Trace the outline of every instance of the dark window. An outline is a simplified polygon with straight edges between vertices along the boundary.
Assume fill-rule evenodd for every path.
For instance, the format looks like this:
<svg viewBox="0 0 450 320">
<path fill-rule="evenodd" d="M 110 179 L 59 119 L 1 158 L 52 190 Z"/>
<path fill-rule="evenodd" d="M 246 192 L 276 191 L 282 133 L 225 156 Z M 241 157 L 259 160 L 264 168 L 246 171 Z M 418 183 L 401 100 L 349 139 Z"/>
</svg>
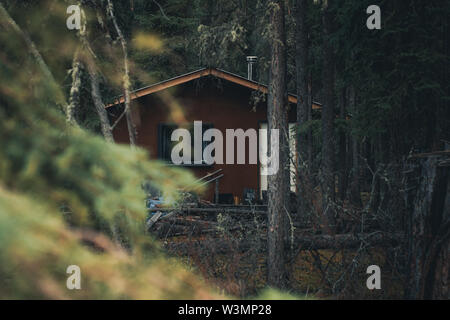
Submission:
<svg viewBox="0 0 450 320">
<path fill-rule="evenodd" d="M 171 157 L 172 149 L 175 145 L 179 143 L 178 141 L 171 141 L 171 137 L 172 133 L 175 129 L 183 127 L 189 130 L 191 135 L 191 165 L 199 166 L 208 165 L 203 161 L 202 165 L 194 164 L 194 131 L 193 124 L 188 125 L 184 126 L 179 126 L 175 124 L 160 124 L 158 131 L 158 158 L 166 161 L 172 164 Z M 209 129 L 214 127 L 212 124 L 202 123 L 202 138 L 204 132 Z M 202 146 L 202 157 L 203 155 L 203 151 L 207 144 L 211 143 L 203 141 Z"/>
</svg>

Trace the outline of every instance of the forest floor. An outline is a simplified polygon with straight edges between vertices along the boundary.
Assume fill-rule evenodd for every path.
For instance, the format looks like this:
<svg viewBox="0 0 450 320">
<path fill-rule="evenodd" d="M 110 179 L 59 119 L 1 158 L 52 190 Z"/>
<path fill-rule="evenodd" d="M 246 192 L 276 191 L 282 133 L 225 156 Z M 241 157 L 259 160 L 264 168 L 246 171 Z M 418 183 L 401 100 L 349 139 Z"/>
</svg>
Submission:
<svg viewBox="0 0 450 320">
<path fill-rule="evenodd" d="M 286 266 L 288 277 L 288 292 L 302 298 L 323 299 L 397 299 L 402 298 L 402 280 L 390 261 L 386 257 L 383 249 L 370 248 L 361 252 L 357 250 L 315 250 L 300 251 Z M 191 270 L 202 275 L 211 285 L 223 293 L 241 298 L 246 298 L 258 295 L 266 286 L 266 257 L 264 253 L 250 250 L 243 252 L 232 251 L 226 254 L 215 254 L 207 250 L 201 251 L 195 249 L 182 255 L 177 254 L 187 266 Z M 381 290 L 369 290 L 366 285 L 367 278 L 371 275 L 366 274 L 367 267 L 374 264 L 380 266 L 382 273 L 382 280 Z M 175 237 L 165 240 L 169 242 L 185 242 L 209 239 L 203 235 L 195 238 Z"/>
</svg>

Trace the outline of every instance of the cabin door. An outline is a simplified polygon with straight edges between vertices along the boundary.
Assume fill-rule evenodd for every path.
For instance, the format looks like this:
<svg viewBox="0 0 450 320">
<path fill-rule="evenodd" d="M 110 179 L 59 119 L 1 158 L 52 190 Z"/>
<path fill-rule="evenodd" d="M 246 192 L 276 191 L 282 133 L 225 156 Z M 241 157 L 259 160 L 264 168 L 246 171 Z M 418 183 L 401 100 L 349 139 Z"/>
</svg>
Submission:
<svg viewBox="0 0 450 320">
<path fill-rule="evenodd" d="M 295 192 L 296 188 L 295 189 L 296 155 L 295 130 L 295 123 L 289 123 L 289 138 L 290 154 L 289 158 L 290 164 L 290 186 L 291 192 Z M 259 163 L 259 173 L 260 189 L 259 191 L 261 200 L 263 197 L 263 191 L 267 191 L 268 183 L 268 176 L 263 174 L 264 170 L 263 164 Z M 267 152 L 268 143 L 267 134 L 267 130 L 265 135 L 260 135 L 259 143 L 261 148 L 262 148 L 262 152 Z M 267 129 L 267 124 L 268 123 L 264 122 L 260 124 L 260 129 Z"/>
</svg>

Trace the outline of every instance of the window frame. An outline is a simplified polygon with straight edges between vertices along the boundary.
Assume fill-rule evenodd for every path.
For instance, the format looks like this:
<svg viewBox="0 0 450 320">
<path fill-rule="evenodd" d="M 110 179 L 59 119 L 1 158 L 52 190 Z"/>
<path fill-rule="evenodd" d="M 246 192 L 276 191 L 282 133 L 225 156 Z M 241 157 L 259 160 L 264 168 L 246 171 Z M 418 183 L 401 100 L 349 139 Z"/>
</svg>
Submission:
<svg viewBox="0 0 450 320">
<path fill-rule="evenodd" d="M 169 155 L 168 159 L 165 154 L 168 142 L 170 142 L 170 137 L 171 136 L 167 137 L 166 128 L 172 128 L 171 132 L 177 128 L 181 128 L 184 126 L 171 122 L 163 122 L 158 124 L 158 141 L 157 139 L 158 147 L 158 159 L 167 163 L 167 165 L 173 166 L 192 167 L 209 167 L 215 165 L 206 163 L 204 159 L 202 159 L 202 164 L 195 164 L 193 161 L 193 152 L 192 155 L 191 164 L 185 164 L 175 165 L 171 160 Z M 206 130 L 214 128 L 213 123 L 202 123 L 202 137 Z M 202 158 L 203 156 L 203 149 L 211 142 L 203 141 L 202 146 Z M 193 122 L 191 123 L 186 123 L 185 129 L 189 127 L 193 128 Z M 193 136 L 191 131 L 191 142 L 193 142 Z M 167 138 L 164 139 L 165 134 Z"/>
</svg>

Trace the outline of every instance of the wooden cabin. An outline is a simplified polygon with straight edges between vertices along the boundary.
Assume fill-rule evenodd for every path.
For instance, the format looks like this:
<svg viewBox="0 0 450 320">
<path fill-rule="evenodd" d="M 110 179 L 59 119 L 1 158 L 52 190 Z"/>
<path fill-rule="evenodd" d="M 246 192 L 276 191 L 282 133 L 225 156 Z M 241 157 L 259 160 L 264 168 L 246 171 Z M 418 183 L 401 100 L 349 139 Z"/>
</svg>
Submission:
<svg viewBox="0 0 450 320">
<path fill-rule="evenodd" d="M 133 118 L 137 128 L 137 145 L 148 150 L 152 159 L 157 158 L 171 163 L 167 148 L 170 144 L 170 129 L 185 123 L 192 123 L 196 121 L 202 121 L 204 128 L 217 128 L 225 135 L 225 129 L 259 129 L 267 126 L 267 103 L 265 99 L 255 104 L 254 96 L 263 97 L 268 91 L 267 86 L 234 74 L 214 68 L 205 68 L 164 81 L 136 90 L 132 94 Z M 185 166 L 199 178 L 220 169 L 223 176 L 220 180 L 218 186 L 219 199 L 238 199 L 243 200 L 244 193 L 253 190 L 259 199 L 267 188 L 267 176 L 261 175 L 261 169 L 259 164 L 248 164 L 247 160 L 245 164 L 235 164 L 191 165 Z M 124 116 L 115 128 L 113 134 L 117 143 L 129 143 L 129 139 L 126 121 Z M 123 97 L 119 97 L 115 102 L 107 106 L 112 124 L 123 111 Z M 296 95 L 289 94 L 288 99 L 290 104 L 289 121 L 292 126 L 296 119 L 296 105 L 297 99 Z M 214 202 L 216 185 L 212 182 L 203 198 Z M 312 108 L 319 108 L 318 104 L 314 103 Z M 248 146 L 246 156 L 248 160 Z M 290 146 L 295 149 L 295 144 Z"/>
</svg>

